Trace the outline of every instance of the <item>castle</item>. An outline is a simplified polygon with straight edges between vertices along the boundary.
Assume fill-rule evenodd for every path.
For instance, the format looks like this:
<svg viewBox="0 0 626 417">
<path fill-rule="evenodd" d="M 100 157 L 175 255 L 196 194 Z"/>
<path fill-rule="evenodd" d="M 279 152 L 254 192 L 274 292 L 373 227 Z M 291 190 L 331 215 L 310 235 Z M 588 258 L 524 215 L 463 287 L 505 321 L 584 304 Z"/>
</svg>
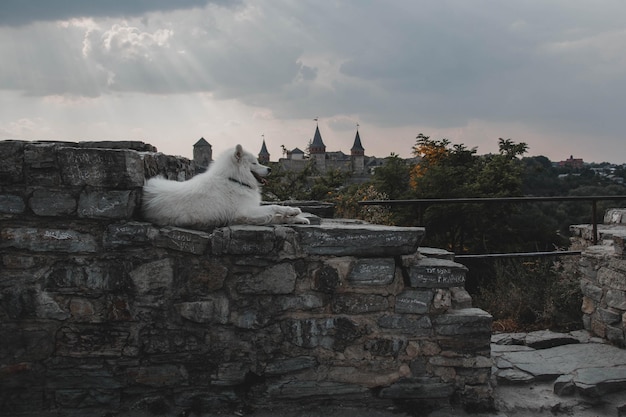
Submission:
<svg viewBox="0 0 626 417">
<path fill-rule="evenodd" d="M 309 146 L 309 153 L 308 157 L 299 147 L 289 151 L 285 149 L 285 157 L 279 159 L 278 164 L 291 171 L 303 171 L 309 163 L 314 163 L 317 170 L 321 173 L 337 170 L 350 173 L 354 176 L 358 177 L 370 175 L 375 167 L 382 165 L 383 159 L 365 156 L 365 151 L 363 147 L 357 125 L 357 129 L 353 144 L 348 155 L 341 151 L 327 151 L 318 126 L 317 125 L 313 139 Z M 212 160 L 212 146 L 202 137 L 194 146 L 193 158 L 196 165 L 205 169 Z M 266 164 L 270 162 L 270 156 L 264 138 L 258 156 L 259 162 Z"/>
</svg>

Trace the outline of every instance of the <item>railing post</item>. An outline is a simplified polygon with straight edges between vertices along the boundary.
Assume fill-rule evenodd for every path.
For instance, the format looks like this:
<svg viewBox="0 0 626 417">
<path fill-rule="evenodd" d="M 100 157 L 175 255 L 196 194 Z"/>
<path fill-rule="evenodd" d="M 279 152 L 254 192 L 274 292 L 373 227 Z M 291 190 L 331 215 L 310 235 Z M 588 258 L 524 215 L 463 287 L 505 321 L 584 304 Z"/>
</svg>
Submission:
<svg viewBox="0 0 626 417">
<path fill-rule="evenodd" d="M 598 241 L 598 235 L 597 218 L 596 220 L 597 214 L 597 201 L 596 199 L 592 199 L 592 219 L 593 241 L 594 245 L 596 245 Z"/>
</svg>

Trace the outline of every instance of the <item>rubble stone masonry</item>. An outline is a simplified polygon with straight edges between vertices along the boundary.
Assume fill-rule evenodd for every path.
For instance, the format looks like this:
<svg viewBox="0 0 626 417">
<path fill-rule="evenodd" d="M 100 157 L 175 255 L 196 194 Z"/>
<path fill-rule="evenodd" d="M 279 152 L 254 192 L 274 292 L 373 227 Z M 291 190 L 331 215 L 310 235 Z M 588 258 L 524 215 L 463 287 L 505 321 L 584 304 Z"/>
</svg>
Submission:
<svg viewBox="0 0 626 417">
<path fill-rule="evenodd" d="M 572 249 L 582 249 L 582 255 L 579 266 L 583 296 L 582 306 L 583 322 L 585 329 L 621 347 L 626 347 L 625 331 L 626 327 L 626 254 L 624 247 L 626 236 L 626 209 L 610 209 L 605 213 L 604 224 L 598 226 L 598 239 L 597 244 L 593 244 L 593 229 L 591 225 L 577 225 L 569 227 L 573 233 Z"/>
<path fill-rule="evenodd" d="M 408 408 L 431 402 L 455 402 L 473 410 L 492 407 L 490 342 L 492 317 L 471 305 L 471 298 L 463 288 L 466 269 L 444 251 L 418 248 L 425 229 L 393 227 L 326 219 L 311 226 L 233 226 L 204 230 L 158 227 L 140 217 L 141 189 L 145 178 L 158 174 L 181 181 L 191 176 L 194 168 L 187 159 L 159 154 L 152 146 L 139 142 L 45 142 L 1 141 L 0 146 L 0 415 L 101 415 L 134 409 L 153 414 L 204 413 L 320 402 L 388 407 L 393 404 Z M 605 303 L 590 288 L 587 293 L 598 305 L 595 316 L 607 318 L 606 330 L 620 322 L 626 303 L 604 293 Z M 623 260 L 613 259 L 616 267 L 597 274 L 603 282 L 612 282 L 614 274 L 624 273 Z M 624 295 L 626 287 L 612 289 Z"/>
</svg>

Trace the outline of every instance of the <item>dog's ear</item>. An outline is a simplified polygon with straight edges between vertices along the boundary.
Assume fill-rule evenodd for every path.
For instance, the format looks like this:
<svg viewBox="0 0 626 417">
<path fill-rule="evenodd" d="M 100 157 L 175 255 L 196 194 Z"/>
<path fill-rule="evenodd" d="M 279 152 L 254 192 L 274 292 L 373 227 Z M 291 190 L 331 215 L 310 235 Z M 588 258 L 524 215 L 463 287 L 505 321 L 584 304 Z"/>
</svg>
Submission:
<svg viewBox="0 0 626 417">
<path fill-rule="evenodd" d="M 235 153 L 234 156 L 237 162 L 240 162 L 243 156 L 243 149 L 241 145 L 239 144 L 237 144 L 235 149 Z"/>
</svg>

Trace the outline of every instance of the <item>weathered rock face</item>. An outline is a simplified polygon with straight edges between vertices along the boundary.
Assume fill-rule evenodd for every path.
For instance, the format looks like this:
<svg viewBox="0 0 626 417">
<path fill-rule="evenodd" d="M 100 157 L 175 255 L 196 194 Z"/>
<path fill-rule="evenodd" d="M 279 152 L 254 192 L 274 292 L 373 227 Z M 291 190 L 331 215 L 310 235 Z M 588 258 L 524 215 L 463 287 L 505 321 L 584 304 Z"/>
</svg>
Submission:
<svg viewBox="0 0 626 417">
<path fill-rule="evenodd" d="M 572 247 L 583 249 L 579 268 L 581 275 L 581 288 L 583 293 L 582 310 L 585 329 L 621 347 L 626 347 L 626 253 L 624 249 L 626 238 L 626 209 L 611 209 L 606 212 L 603 225 L 598 225 L 598 244 L 593 244 L 593 230 L 591 225 L 578 225 L 570 227 L 574 237 Z"/>
<path fill-rule="evenodd" d="M 318 226 L 232 226 L 205 231 L 158 227 L 142 221 L 138 213 L 144 177 L 160 174 L 181 179 L 193 172 L 186 161 L 153 153 L 149 145 L 138 143 L 40 143 L 4 141 L 0 147 L 0 221 L 0 414 L 41 415 L 43 411 L 60 410 L 89 414 L 142 408 L 155 413 L 187 411 L 212 412 L 242 404 L 261 407 L 280 403 L 330 401 L 387 406 L 393 403 L 456 400 L 472 408 L 488 408 L 492 401 L 490 384 L 490 315 L 471 306 L 471 299 L 463 288 L 465 269 L 446 256 L 426 257 L 417 250 L 425 230 L 323 220 Z"/>
</svg>

